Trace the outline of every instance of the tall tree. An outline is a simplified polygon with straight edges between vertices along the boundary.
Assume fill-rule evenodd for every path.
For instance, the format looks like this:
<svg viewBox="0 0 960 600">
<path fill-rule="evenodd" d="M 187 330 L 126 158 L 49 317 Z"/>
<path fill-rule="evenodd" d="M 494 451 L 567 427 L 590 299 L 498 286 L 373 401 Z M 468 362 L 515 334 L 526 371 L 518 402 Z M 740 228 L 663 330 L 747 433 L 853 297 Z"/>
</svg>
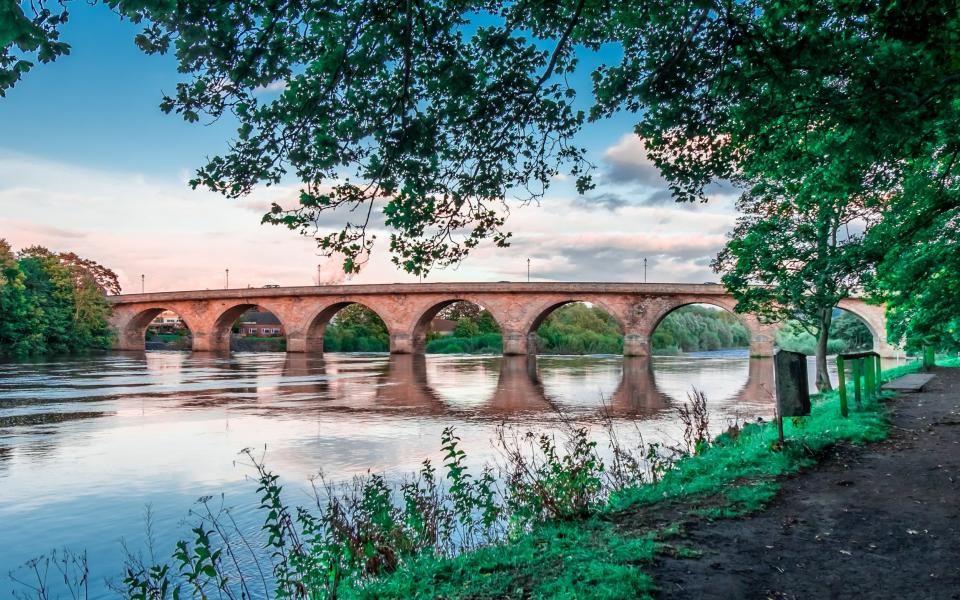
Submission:
<svg viewBox="0 0 960 600">
<path fill-rule="evenodd" d="M 804 319 L 818 334 L 818 383 L 827 388 L 824 353 L 833 304 L 865 280 L 874 280 L 871 270 L 878 261 L 884 266 L 871 289 L 881 298 L 897 304 L 909 296 L 942 298 L 940 317 L 960 313 L 960 299 L 936 278 L 891 278 L 906 246 L 914 248 L 918 257 L 938 254 L 923 241 L 945 242 L 947 237 L 930 236 L 927 227 L 943 218 L 950 205 L 943 193 L 936 202 L 918 190 L 954 188 L 959 121 L 957 113 L 960 88 L 960 21 L 956 2 L 873 3 L 816 1 L 795 3 L 753 2 L 678 7 L 676 23 L 680 36 L 656 36 L 656 20 L 641 20 L 621 64 L 601 71 L 594 118 L 620 107 L 644 110 L 635 131 L 645 139 L 651 157 L 670 182 L 677 199 L 704 200 L 708 184 L 724 178 L 747 190 L 741 205 L 748 211 L 715 266 L 729 271 L 724 281 L 740 299 L 741 308 Z M 891 340 L 909 331 L 892 320 Z M 915 265 L 920 272 L 933 273 L 933 261 Z M 925 213 L 919 220 L 897 217 Z M 873 229 L 883 215 L 886 226 Z M 752 290 L 750 282 L 770 286 Z"/>
<path fill-rule="evenodd" d="M 722 281 L 738 300 L 737 311 L 757 314 L 764 320 L 778 322 L 797 321 L 816 337 L 816 383 L 820 390 L 831 390 L 826 357 L 834 307 L 859 287 L 867 263 L 863 245 L 863 235 L 850 232 L 850 225 L 862 227 L 870 221 L 870 213 L 865 207 L 848 199 L 827 197 L 817 202 L 798 202 L 795 195 L 776 194 L 759 196 L 760 188 L 746 195 L 737 204 L 742 213 L 728 243 L 713 263 L 714 268 L 723 274 Z"/>
<path fill-rule="evenodd" d="M 113 333 L 108 323 L 110 309 L 102 284 L 108 269 L 70 253 L 58 255 L 40 246 L 25 248 L 15 255 L 6 240 L 0 239 L 0 355 L 26 356 L 36 354 L 73 352 L 109 346 Z"/>
<path fill-rule="evenodd" d="M 39 246 L 31 246 L 20 251 L 18 256 L 20 265 L 25 275 L 26 294 L 39 306 L 42 317 L 41 325 L 44 337 L 43 348 L 38 352 L 45 353 L 69 353 L 74 347 L 74 317 L 75 305 L 73 276 L 69 269 L 61 264 L 57 256 L 46 248 Z"/>
<path fill-rule="evenodd" d="M 876 276 L 869 281 L 870 288 L 886 302 L 889 334 L 893 339 L 904 339 L 910 350 L 932 345 L 946 351 L 960 351 L 960 231 L 960 188 L 951 163 L 955 161 L 960 144 L 953 144 L 953 148 L 930 166 L 927 175 L 911 178 L 904 193 L 893 199 L 883 221 L 874 230 L 870 246 L 879 263 Z"/>
<path fill-rule="evenodd" d="M 21 356 L 44 351 L 44 336 L 42 324 L 42 312 L 37 297 L 27 294 L 26 277 L 9 244 L 5 239 L 0 239 L 0 295 L 0 354 Z"/>
<path fill-rule="evenodd" d="M 77 287 L 92 286 L 99 290 L 101 294 L 110 294 L 115 295 L 120 294 L 121 290 L 118 277 L 115 272 L 91 259 L 85 259 L 72 252 L 60 252 L 58 256 L 59 262 L 71 270 Z"/>
</svg>

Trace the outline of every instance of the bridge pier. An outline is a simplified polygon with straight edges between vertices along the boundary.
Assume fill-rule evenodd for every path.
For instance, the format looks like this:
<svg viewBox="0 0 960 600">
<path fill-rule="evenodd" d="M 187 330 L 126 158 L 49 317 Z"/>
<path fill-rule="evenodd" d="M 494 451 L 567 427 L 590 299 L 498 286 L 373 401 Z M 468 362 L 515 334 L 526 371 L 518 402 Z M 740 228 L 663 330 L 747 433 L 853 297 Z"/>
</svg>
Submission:
<svg viewBox="0 0 960 600">
<path fill-rule="evenodd" d="M 294 335 L 288 334 L 286 337 L 286 352 L 291 353 L 304 353 L 308 351 L 308 342 L 306 337 L 301 335 Z M 322 345 L 319 351 L 322 352 Z"/>
<path fill-rule="evenodd" d="M 195 352 L 224 352 L 223 346 L 218 343 L 217 336 L 211 335 L 206 331 L 201 330 L 197 331 L 191 331 L 192 337 L 192 350 Z M 229 352 L 229 337 L 226 342 L 226 346 L 225 350 Z"/>
<path fill-rule="evenodd" d="M 651 350 L 648 336 L 636 333 L 625 333 L 624 338 L 624 342 L 623 355 L 629 357 L 647 357 L 651 356 Z"/>
<path fill-rule="evenodd" d="M 503 354 L 507 356 L 516 355 L 525 355 L 529 353 L 531 346 L 529 337 L 537 334 L 528 334 L 522 330 L 508 330 L 504 329 L 502 332 L 503 346 Z"/>
<path fill-rule="evenodd" d="M 744 315 L 742 318 L 750 334 L 750 340 L 749 353 L 751 357 L 761 358 L 774 356 L 775 351 L 775 344 L 776 334 L 780 325 L 771 323 L 763 323 L 757 317 L 750 315 Z"/>
<path fill-rule="evenodd" d="M 751 339 L 751 341 L 749 348 L 749 355 L 753 358 L 768 358 L 773 356 L 775 352 L 774 343 L 774 339 L 757 339 Z"/>
<path fill-rule="evenodd" d="M 389 348 L 390 354 L 415 354 L 414 339 L 408 334 L 404 333 L 390 335 Z"/>
</svg>

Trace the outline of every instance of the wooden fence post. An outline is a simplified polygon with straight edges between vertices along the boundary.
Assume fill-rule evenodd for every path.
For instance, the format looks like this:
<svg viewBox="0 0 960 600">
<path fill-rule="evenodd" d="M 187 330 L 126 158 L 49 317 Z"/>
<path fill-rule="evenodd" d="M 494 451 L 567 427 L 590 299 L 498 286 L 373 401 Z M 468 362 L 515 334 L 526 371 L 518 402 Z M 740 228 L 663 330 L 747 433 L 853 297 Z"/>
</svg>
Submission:
<svg viewBox="0 0 960 600">
<path fill-rule="evenodd" d="M 882 391 L 882 385 L 883 381 L 882 374 L 882 360 L 879 354 L 875 354 L 874 358 L 876 366 L 876 392 L 879 397 Z"/>
<path fill-rule="evenodd" d="M 847 394 L 846 386 L 845 367 L 844 360 L 842 355 L 837 355 L 837 364 L 839 387 L 840 409 L 841 414 L 844 418 L 848 416 Z"/>
<path fill-rule="evenodd" d="M 861 385 L 861 359 L 853 359 L 852 364 L 852 377 L 854 381 L 854 397 L 857 407 L 860 408 L 861 404 L 861 396 L 862 392 Z"/>
</svg>

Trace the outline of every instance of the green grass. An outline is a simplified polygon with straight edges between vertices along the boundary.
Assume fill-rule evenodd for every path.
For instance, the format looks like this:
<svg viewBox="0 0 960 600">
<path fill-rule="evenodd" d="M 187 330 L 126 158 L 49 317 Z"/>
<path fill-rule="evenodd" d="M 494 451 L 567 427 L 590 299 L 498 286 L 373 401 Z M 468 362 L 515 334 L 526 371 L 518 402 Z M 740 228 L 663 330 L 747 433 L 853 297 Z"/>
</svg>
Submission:
<svg viewBox="0 0 960 600">
<path fill-rule="evenodd" d="M 836 443 L 863 444 L 886 438 L 890 425 L 882 401 L 865 399 L 861 408 L 850 412 L 848 419 L 840 416 L 837 391 L 815 396 L 811 416 L 785 420 L 786 445 L 780 447 L 775 423 L 746 425 L 735 437 L 724 433 L 702 454 L 682 459 L 657 482 L 614 493 L 605 508 L 587 520 L 545 524 L 503 544 L 481 548 L 447 560 L 426 556 L 412 560 L 384 578 L 354 584 L 341 591 L 341 598 L 369 599 L 458 598 L 551 598 L 610 599 L 650 597 L 656 587 L 644 568 L 661 552 L 685 557 L 699 555 L 696 548 L 676 547 L 683 530 L 677 521 L 678 515 L 708 519 L 737 518 L 762 509 L 778 494 L 780 478 L 816 464 Z M 919 370 L 918 362 L 884 372 L 884 380 Z M 940 366 L 960 366 L 960 359 L 937 361 Z"/>
<path fill-rule="evenodd" d="M 657 545 L 653 536 L 621 535 L 613 523 L 595 518 L 580 522 L 546 524 L 508 544 L 486 547 L 444 561 L 422 556 L 390 576 L 363 586 L 340 590 L 338 597 L 344 599 L 431 598 L 512 599 L 544 599 L 551 598 L 608 599 L 645 597 L 654 590 L 652 580 L 636 566 L 637 562 L 653 559 Z"/>
</svg>

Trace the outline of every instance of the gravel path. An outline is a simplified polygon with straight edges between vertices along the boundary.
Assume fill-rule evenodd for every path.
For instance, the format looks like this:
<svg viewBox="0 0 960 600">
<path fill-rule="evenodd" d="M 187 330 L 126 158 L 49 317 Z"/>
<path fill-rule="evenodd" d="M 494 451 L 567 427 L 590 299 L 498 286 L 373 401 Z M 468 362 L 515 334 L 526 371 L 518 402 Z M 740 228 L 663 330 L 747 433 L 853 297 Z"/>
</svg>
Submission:
<svg viewBox="0 0 960 600">
<path fill-rule="evenodd" d="M 784 481 L 780 495 L 766 510 L 748 519 L 695 524 L 688 530 L 691 545 L 704 553 L 697 559 L 664 558 L 653 571 L 662 598 L 925 598 L 960 598 L 960 369 L 937 369 L 937 377 L 922 394 L 904 394 L 891 402 L 894 429 L 889 440 L 860 449 L 838 448 L 831 457 L 815 469 Z"/>
</svg>

